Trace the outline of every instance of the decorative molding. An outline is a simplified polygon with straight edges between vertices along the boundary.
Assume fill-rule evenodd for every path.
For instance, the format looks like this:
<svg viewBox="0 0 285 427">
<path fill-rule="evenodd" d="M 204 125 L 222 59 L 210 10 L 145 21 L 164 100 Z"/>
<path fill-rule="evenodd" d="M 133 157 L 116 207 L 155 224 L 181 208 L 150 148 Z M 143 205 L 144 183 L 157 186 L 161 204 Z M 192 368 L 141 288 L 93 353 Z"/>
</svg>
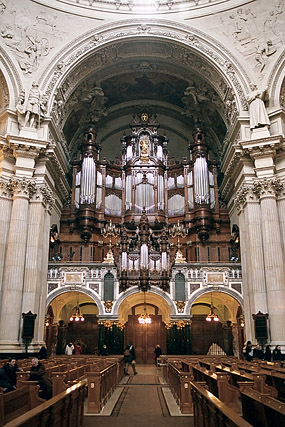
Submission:
<svg viewBox="0 0 285 427">
<path fill-rule="evenodd" d="M 183 313 L 184 311 L 185 306 L 186 302 L 184 301 L 175 301 L 177 307 L 177 311 L 180 313 Z"/>
<path fill-rule="evenodd" d="M 105 312 L 108 313 L 110 313 L 112 310 L 113 305 L 113 301 L 104 301 L 103 303 L 105 308 Z"/>
<path fill-rule="evenodd" d="M 3 198 L 11 199 L 13 194 L 13 189 L 11 183 L 12 182 L 7 182 L 0 178 L 0 197 Z"/>
</svg>

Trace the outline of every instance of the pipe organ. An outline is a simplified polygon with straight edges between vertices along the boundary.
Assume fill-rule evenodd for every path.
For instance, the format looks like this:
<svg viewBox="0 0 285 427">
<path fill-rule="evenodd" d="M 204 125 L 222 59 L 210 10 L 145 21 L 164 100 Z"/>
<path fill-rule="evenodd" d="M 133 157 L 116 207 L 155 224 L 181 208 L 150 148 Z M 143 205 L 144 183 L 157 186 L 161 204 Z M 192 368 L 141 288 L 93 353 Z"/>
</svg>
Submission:
<svg viewBox="0 0 285 427">
<path fill-rule="evenodd" d="M 129 135 L 124 135 L 121 140 L 121 156 L 109 162 L 100 158 L 100 145 L 96 139 L 96 130 L 92 127 L 88 128 L 73 164 L 73 179 L 71 203 L 64 209 L 60 229 L 60 248 L 63 259 L 68 259 L 68 253 L 74 253 L 73 261 L 115 263 L 120 279 L 121 290 L 137 283 L 143 291 L 153 284 L 160 286 L 167 291 L 172 268 L 174 264 L 221 261 L 228 262 L 232 253 L 232 245 L 228 212 L 220 202 L 218 197 L 217 162 L 209 160 L 210 144 L 201 128 L 194 129 L 189 149 L 189 157 L 181 162 L 169 157 L 167 137 L 158 134 L 159 125 L 156 115 L 144 113 L 134 115 L 130 124 L 131 131 Z M 105 241 L 103 232 L 109 224 L 115 224 L 117 232 L 109 235 L 109 241 Z M 51 253 L 52 257 L 59 248 L 53 246 Z"/>
</svg>

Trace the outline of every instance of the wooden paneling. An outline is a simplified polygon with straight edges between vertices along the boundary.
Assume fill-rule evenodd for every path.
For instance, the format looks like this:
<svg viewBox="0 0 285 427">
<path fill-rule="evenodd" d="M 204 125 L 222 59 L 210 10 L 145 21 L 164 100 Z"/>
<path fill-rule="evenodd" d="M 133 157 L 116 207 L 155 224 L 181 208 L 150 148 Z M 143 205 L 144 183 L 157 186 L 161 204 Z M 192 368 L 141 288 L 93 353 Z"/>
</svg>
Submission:
<svg viewBox="0 0 285 427">
<path fill-rule="evenodd" d="M 149 363 L 154 363 L 153 358 L 154 349 L 156 344 L 160 344 L 163 352 L 165 352 L 166 346 L 165 332 L 165 328 L 164 324 L 160 315 L 151 315 L 152 323 L 149 325 L 140 325 L 138 322 L 138 315 L 129 315 L 125 330 L 125 345 L 131 342 L 135 348 L 136 356 L 136 362 L 144 364 Z"/>
</svg>

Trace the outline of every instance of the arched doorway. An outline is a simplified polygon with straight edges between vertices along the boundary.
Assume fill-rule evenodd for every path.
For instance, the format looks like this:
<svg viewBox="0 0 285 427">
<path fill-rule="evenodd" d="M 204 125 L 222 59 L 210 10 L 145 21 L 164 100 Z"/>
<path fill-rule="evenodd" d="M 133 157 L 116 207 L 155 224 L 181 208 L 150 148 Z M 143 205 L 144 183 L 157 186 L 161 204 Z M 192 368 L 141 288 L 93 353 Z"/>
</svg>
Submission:
<svg viewBox="0 0 285 427">
<path fill-rule="evenodd" d="M 192 352 L 195 354 L 223 354 L 241 356 L 242 349 L 244 341 L 244 326 L 242 320 L 242 309 L 238 301 L 230 295 L 222 292 L 214 291 L 212 292 L 206 292 L 193 303 L 191 309 L 191 338 Z M 218 321 L 207 321 L 206 318 L 211 312 L 218 316 Z"/>
<path fill-rule="evenodd" d="M 54 298 L 49 305 L 47 310 L 46 335 L 46 342 L 48 350 L 48 354 L 64 354 L 65 347 L 67 342 L 71 341 L 74 343 L 78 341 L 81 345 L 85 354 L 94 354 L 98 349 L 98 310 L 97 306 L 91 297 L 83 293 L 75 291 L 69 291 Z M 78 306 L 85 321 L 70 321 L 70 319 L 75 312 Z"/>
<path fill-rule="evenodd" d="M 156 344 L 160 345 L 163 353 L 166 353 L 166 330 L 165 326 L 168 321 L 170 314 L 170 309 L 165 300 L 164 299 L 148 291 L 144 296 L 142 292 L 134 294 L 124 300 L 119 309 L 120 318 L 125 322 L 124 337 L 124 343 L 125 345 L 131 342 L 134 346 L 136 353 L 136 357 L 137 363 L 153 363 L 153 355 Z M 140 324 L 138 319 L 144 310 L 144 308 L 151 319 L 151 324 Z"/>
</svg>

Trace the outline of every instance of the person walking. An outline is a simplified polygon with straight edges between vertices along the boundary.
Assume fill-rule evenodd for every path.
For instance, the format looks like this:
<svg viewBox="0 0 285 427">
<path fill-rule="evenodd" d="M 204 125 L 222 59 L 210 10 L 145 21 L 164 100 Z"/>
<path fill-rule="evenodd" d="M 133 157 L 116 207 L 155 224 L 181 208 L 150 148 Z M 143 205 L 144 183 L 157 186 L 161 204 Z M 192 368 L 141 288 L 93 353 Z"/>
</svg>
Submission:
<svg viewBox="0 0 285 427">
<path fill-rule="evenodd" d="M 133 370 L 133 374 L 135 375 L 137 374 L 136 369 L 136 365 L 135 358 L 136 360 L 135 352 L 134 348 L 132 344 L 128 344 L 125 349 L 124 352 L 125 369 L 124 370 L 125 375 L 129 375 L 129 368 L 130 364 Z"/>
</svg>

